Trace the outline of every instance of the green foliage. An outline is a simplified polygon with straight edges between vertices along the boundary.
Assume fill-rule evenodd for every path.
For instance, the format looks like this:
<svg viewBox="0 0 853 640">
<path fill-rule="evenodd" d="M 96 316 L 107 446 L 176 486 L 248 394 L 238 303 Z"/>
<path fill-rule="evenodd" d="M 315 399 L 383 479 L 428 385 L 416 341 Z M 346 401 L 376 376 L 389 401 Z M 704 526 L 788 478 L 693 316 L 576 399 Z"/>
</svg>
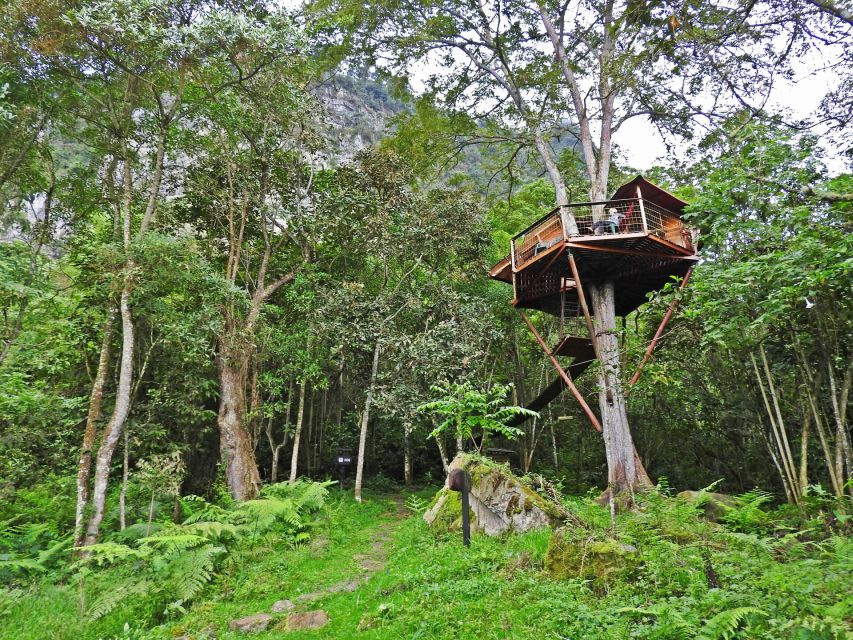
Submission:
<svg viewBox="0 0 853 640">
<path fill-rule="evenodd" d="M 430 437 L 435 438 L 448 431 L 453 437 L 471 441 L 479 453 L 490 436 L 499 435 L 512 439 L 521 434 L 521 430 L 507 425 L 508 421 L 515 416 L 520 415 L 535 417 L 537 413 L 519 406 L 507 406 L 505 403 L 511 389 L 511 385 L 494 385 L 484 391 L 478 390 L 469 381 L 461 384 L 448 383 L 431 387 L 432 392 L 444 396 L 439 399 L 419 406 L 416 410 L 427 415 L 434 414 L 444 419 L 431 433 Z"/>
<path fill-rule="evenodd" d="M 135 600 L 146 602 L 159 615 L 178 615 L 184 611 L 232 561 L 235 552 L 244 553 L 251 549 L 262 539 L 292 546 L 303 544 L 309 539 L 308 529 L 312 515 L 324 507 L 331 482 L 322 483 L 300 482 L 292 485 L 280 484 L 266 487 L 261 498 L 227 507 L 210 504 L 195 496 L 183 499 L 184 507 L 191 512 L 182 524 L 161 523 L 150 536 L 148 523 L 138 523 L 113 536 L 126 542 L 107 541 L 86 547 L 76 565 L 78 580 L 99 595 L 88 605 L 87 614 L 91 619 L 100 619 Z"/>
</svg>

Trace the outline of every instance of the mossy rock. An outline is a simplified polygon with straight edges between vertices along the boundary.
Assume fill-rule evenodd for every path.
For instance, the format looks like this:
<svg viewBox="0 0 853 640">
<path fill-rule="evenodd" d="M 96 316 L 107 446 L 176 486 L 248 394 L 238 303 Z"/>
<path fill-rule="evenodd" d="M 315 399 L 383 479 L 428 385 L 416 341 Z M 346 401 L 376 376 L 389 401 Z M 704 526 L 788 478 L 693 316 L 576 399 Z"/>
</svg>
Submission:
<svg viewBox="0 0 853 640">
<path fill-rule="evenodd" d="M 424 513 L 424 518 L 434 532 L 457 532 L 462 530 L 462 514 L 461 493 L 444 488 L 435 495 L 428 510 Z M 469 508 L 469 516 L 472 530 L 477 531 L 477 518 L 473 510 Z"/>
<path fill-rule="evenodd" d="M 640 566 L 640 554 L 636 547 L 608 538 L 601 539 L 590 537 L 584 532 L 564 528 L 554 532 L 551 537 L 545 559 L 545 567 L 552 577 L 559 579 L 575 578 L 590 581 L 597 586 L 602 586 L 614 579 L 627 577 Z"/>
<path fill-rule="evenodd" d="M 677 498 L 685 502 L 694 504 L 702 509 L 705 518 L 712 522 L 719 522 L 731 508 L 737 507 L 737 498 L 726 494 L 703 491 L 696 491 L 686 490 L 678 493 Z"/>
<path fill-rule="evenodd" d="M 490 535 L 498 535 L 508 531 L 522 532 L 537 528 L 560 525 L 568 514 L 561 504 L 543 497 L 510 471 L 509 467 L 480 456 L 469 454 L 460 454 L 451 462 L 450 469 L 466 469 L 470 478 L 470 499 L 472 518 L 472 530 L 478 530 Z M 457 529 L 457 520 L 461 525 L 461 495 L 445 486 L 435 497 L 424 517 L 434 531 L 441 532 Z"/>
</svg>

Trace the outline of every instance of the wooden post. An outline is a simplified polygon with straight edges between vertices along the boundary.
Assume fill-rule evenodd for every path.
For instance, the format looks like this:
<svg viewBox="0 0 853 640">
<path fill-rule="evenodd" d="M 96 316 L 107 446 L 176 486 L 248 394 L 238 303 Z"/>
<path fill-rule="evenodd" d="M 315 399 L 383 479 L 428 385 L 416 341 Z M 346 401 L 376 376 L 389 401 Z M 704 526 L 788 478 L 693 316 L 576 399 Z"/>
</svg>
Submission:
<svg viewBox="0 0 853 640">
<path fill-rule="evenodd" d="M 569 263 L 572 274 L 578 293 L 579 300 L 585 319 L 595 355 L 597 359 L 601 362 L 597 339 L 595 334 L 594 325 L 588 307 L 575 261 L 571 252 L 568 253 Z"/>
<path fill-rule="evenodd" d="M 643 358 L 636 371 L 632 377 L 629 384 L 633 386 L 638 380 L 641 374 L 643 368 L 651 356 L 666 325 L 671 317 L 678 302 L 678 297 L 676 297 L 669 306 L 654 336 L 645 353 Z M 690 267 L 679 286 L 679 292 L 682 291 L 688 282 L 694 267 Z"/>
<path fill-rule="evenodd" d="M 470 542 L 469 487 L 468 472 L 463 470 L 462 479 L 461 501 L 462 517 L 462 524 L 463 544 L 466 548 L 470 546 Z"/>
<path fill-rule="evenodd" d="M 641 190 L 639 186 L 637 186 L 637 194 L 641 216 L 643 228 L 644 233 L 648 234 L 649 232 L 648 224 L 643 200 Z"/>
<path fill-rule="evenodd" d="M 523 312 L 519 312 L 522 318 L 525 322 L 539 344 L 551 361 L 553 365 L 566 385 L 571 391 L 585 412 L 596 431 L 601 432 L 602 428 L 599 421 L 573 382 L 571 378 L 561 365 L 528 318 Z"/>
</svg>

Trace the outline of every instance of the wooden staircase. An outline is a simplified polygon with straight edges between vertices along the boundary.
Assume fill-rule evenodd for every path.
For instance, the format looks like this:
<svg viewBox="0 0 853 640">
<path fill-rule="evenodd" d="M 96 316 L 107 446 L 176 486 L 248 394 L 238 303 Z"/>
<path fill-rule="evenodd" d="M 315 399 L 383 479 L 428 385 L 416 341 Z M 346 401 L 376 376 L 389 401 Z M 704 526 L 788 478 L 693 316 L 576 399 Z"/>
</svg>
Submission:
<svg viewBox="0 0 853 640">
<path fill-rule="evenodd" d="M 596 359 L 591 339 L 578 336 L 564 336 L 552 351 L 552 355 L 559 356 L 571 357 L 574 359 L 565 370 L 572 380 L 576 380 Z M 561 376 L 557 376 L 544 390 L 525 407 L 529 410 L 539 412 L 558 396 L 567 386 Z M 518 426 L 527 420 L 527 416 L 517 415 L 509 422 L 509 426 Z"/>
</svg>

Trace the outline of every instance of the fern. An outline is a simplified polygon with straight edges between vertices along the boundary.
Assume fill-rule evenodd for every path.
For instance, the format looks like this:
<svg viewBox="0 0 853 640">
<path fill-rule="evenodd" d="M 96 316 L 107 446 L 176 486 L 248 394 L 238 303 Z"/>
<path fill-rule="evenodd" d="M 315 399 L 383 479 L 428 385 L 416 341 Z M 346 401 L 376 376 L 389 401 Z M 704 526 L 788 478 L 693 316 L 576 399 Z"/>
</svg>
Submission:
<svg viewBox="0 0 853 640">
<path fill-rule="evenodd" d="M 145 558 L 149 555 L 146 551 L 132 548 L 132 547 L 112 542 L 105 542 L 87 546 L 82 549 L 85 553 L 78 564 L 94 564 L 98 566 L 103 566 L 110 565 L 122 562 L 132 558 L 137 559 Z"/>
<path fill-rule="evenodd" d="M 428 506 L 428 502 L 422 499 L 418 495 L 412 494 L 407 497 L 405 503 L 405 507 L 417 515 L 422 515 L 426 510 Z"/>
<path fill-rule="evenodd" d="M 214 576 L 217 559 L 226 551 L 223 547 L 208 545 L 176 554 L 173 560 L 167 564 L 163 570 L 168 576 L 168 590 L 173 598 L 185 602 L 193 599 L 206 585 Z"/>
<path fill-rule="evenodd" d="M 243 502 L 237 508 L 246 514 L 257 532 L 264 532 L 284 523 L 288 529 L 298 529 L 302 524 L 302 520 L 294 502 L 290 499 L 265 498 Z"/>
<path fill-rule="evenodd" d="M 241 531 L 239 527 L 233 524 L 218 522 L 196 522 L 182 526 L 182 530 L 187 533 L 200 536 L 212 542 L 233 542 L 239 540 L 241 536 Z"/>
<path fill-rule="evenodd" d="M 746 620 L 751 615 L 766 617 L 768 614 L 762 610 L 754 607 L 745 606 L 726 610 L 719 613 L 708 620 L 699 631 L 697 636 L 697 640 L 729 640 L 734 637 L 738 629 Z"/>
<path fill-rule="evenodd" d="M 155 588 L 155 585 L 147 580 L 140 580 L 133 577 L 125 580 L 117 585 L 108 589 L 104 589 L 102 595 L 96 600 L 92 604 L 87 613 L 90 618 L 95 619 L 101 618 L 111 612 L 120 604 L 132 596 L 143 596 L 148 594 L 151 590 Z"/>
<path fill-rule="evenodd" d="M 11 557 L 0 561 L 0 570 L 10 570 L 15 573 L 25 572 L 23 573 L 34 572 L 42 572 L 47 569 L 36 559 L 23 557 Z"/>
<path fill-rule="evenodd" d="M 191 533 L 175 532 L 168 532 L 166 533 L 139 539 L 140 549 L 148 549 L 152 548 L 164 551 L 178 551 L 196 548 L 200 546 L 208 544 L 208 539 L 203 536 Z"/>
</svg>

